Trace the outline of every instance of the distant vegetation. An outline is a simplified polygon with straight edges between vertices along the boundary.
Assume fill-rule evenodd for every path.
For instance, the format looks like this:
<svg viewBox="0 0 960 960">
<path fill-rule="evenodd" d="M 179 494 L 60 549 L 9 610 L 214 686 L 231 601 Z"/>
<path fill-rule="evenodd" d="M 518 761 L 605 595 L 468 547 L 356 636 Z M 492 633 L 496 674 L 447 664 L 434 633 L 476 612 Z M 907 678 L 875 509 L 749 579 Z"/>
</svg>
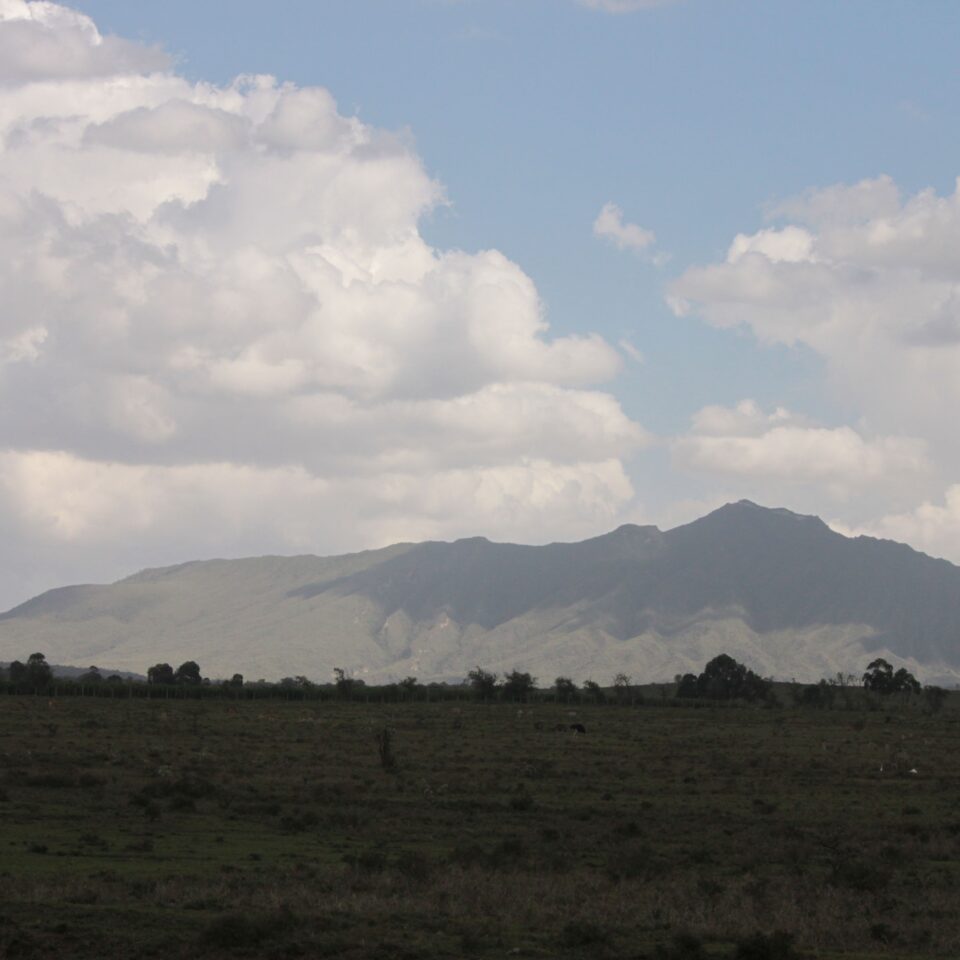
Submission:
<svg viewBox="0 0 960 960">
<path fill-rule="evenodd" d="M 413 675 L 392 683 L 372 685 L 338 667 L 331 682 L 317 683 L 304 676 L 288 677 L 276 682 L 248 681 L 238 672 L 226 681 L 203 678 L 199 664 L 189 660 L 176 667 L 161 662 L 148 668 L 145 681 L 111 674 L 105 677 L 95 665 L 73 678 L 55 677 L 43 654 L 33 652 L 25 662 L 16 661 L 0 671 L 0 693 L 159 699 L 225 699 L 346 700 L 371 703 L 465 701 L 528 703 L 610 703 L 659 706 L 704 703 L 751 704 L 773 708 L 786 705 L 814 708 L 874 709 L 887 700 L 939 709 L 948 692 L 936 686 L 924 686 L 903 667 L 896 670 L 883 658 L 872 661 L 861 678 L 840 674 L 811 685 L 765 679 L 724 653 L 709 661 L 700 674 L 677 675 L 672 683 L 636 684 L 625 673 L 617 673 L 606 687 L 590 679 L 581 685 L 562 675 L 543 687 L 532 674 L 515 669 L 501 676 L 477 665 L 461 683 L 422 683 Z"/>
</svg>

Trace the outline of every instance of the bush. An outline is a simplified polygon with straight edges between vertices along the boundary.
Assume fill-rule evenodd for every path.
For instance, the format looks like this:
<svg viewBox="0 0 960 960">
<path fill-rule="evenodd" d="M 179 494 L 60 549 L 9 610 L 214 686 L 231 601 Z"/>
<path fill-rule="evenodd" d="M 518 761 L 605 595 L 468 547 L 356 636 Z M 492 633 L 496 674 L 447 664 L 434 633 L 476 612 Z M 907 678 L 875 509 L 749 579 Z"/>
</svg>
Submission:
<svg viewBox="0 0 960 960">
<path fill-rule="evenodd" d="M 306 832 L 313 827 L 317 826 L 319 821 L 317 816 L 312 812 L 307 812 L 299 815 L 288 815 L 282 817 L 279 824 L 281 832 L 288 834 L 294 834 Z"/>
<path fill-rule="evenodd" d="M 391 730 L 387 727 L 385 727 L 376 733 L 376 740 L 380 765 L 383 770 L 390 772 L 396 768 L 396 759 L 393 751 Z"/>
<path fill-rule="evenodd" d="M 610 933 L 594 922 L 582 920 L 571 920 L 565 924 L 561 932 L 560 941 L 561 946 L 567 948 L 599 947 L 607 944 L 610 940 Z"/>
<path fill-rule="evenodd" d="M 775 931 L 769 934 L 759 932 L 739 942 L 734 955 L 734 960 L 794 960 L 797 956 L 793 947 L 793 936 L 783 931 Z"/>
<path fill-rule="evenodd" d="M 355 855 L 348 855 L 344 857 L 345 862 L 352 866 L 362 873 L 369 874 L 381 873 L 387 868 L 387 858 L 383 850 L 378 847 L 371 847 Z"/>
<path fill-rule="evenodd" d="M 76 786 L 76 781 L 71 777 L 66 775 L 51 773 L 40 774 L 27 777 L 25 782 L 27 786 L 51 789 L 57 789 L 72 788 Z"/>
<path fill-rule="evenodd" d="M 531 794 L 521 785 L 521 786 L 511 798 L 509 802 L 510 808 L 517 812 L 525 812 L 531 810 L 534 806 L 534 800 Z"/>
<path fill-rule="evenodd" d="M 703 948 L 702 941 L 697 937 L 689 933 L 680 933 L 675 935 L 669 945 L 660 945 L 654 955 L 657 960 L 708 960 Z"/>
<path fill-rule="evenodd" d="M 427 856 L 417 851 L 403 851 L 396 859 L 396 870 L 405 878 L 417 883 L 427 882 L 433 874 L 433 864 Z"/>
<path fill-rule="evenodd" d="M 288 909 L 281 908 L 280 910 L 262 914 L 237 912 L 226 914 L 210 922 L 201 935 L 201 940 L 205 945 L 226 950 L 242 949 L 262 944 L 266 940 L 274 938 L 295 928 L 299 922 Z"/>
</svg>

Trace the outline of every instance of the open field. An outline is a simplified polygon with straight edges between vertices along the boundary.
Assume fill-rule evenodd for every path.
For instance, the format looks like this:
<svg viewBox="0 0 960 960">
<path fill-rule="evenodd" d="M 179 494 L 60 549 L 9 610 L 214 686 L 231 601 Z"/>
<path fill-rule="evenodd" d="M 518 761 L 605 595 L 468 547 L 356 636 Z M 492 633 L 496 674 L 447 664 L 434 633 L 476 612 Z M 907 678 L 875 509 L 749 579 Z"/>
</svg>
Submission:
<svg viewBox="0 0 960 960">
<path fill-rule="evenodd" d="M 838 711 L 747 708 L 476 703 L 390 704 L 129 700 L 0 696 L 0 957 L 528 957 L 785 958 L 793 956 L 915 958 L 960 956 L 960 719 L 952 704 L 934 716 L 919 710 Z M 376 738 L 388 727 L 395 767 L 384 769 Z M 774 930 L 793 935 L 793 949 Z"/>
</svg>

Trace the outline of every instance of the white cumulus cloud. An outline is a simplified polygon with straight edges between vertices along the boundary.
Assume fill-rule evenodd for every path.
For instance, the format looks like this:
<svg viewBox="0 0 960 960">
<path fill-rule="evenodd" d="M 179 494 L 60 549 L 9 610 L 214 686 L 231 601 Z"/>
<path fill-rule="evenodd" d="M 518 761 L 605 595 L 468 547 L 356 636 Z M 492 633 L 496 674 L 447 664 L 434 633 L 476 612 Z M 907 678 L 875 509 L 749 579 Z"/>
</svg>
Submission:
<svg viewBox="0 0 960 960">
<path fill-rule="evenodd" d="M 890 436 L 865 437 L 851 427 L 827 428 L 813 424 L 781 407 L 767 414 L 752 400 L 744 400 L 734 407 L 708 406 L 694 415 L 691 432 L 676 439 L 671 446 L 674 459 L 681 467 L 713 474 L 745 478 L 758 484 L 773 481 L 781 491 L 791 485 L 815 486 L 828 495 L 843 498 L 857 491 L 922 475 L 930 469 L 924 442 L 914 438 Z"/>
<path fill-rule="evenodd" d="M 960 405 L 960 187 L 945 196 L 929 189 L 904 197 L 892 180 L 884 176 L 854 184 L 812 189 L 771 209 L 777 224 L 735 236 L 723 261 L 688 269 L 669 286 L 668 299 L 676 314 L 697 314 L 716 327 L 747 330 L 764 343 L 799 346 L 822 358 L 831 395 L 856 410 L 868 434 L 830 432 L 838 462 L 860 463 L 860 473 L 879 476 L 876 488 L 866 489 L 852 529 L 869 528 L 870 516 L 902 519 L 877 521 L 877 529 L 916 531 L 915 543 L 936 543 L 941 554 L 960 558 L 960 548 L 954 534 L 931 537 L 928 517 L 942 515 L 928 505 L 955 488 L 960 469 L 954 412 Z M 905 489 L 893 503 L 885 499 L 887 467 L 873 469 L 870 464 L 911 464 L 917 439 L 925 442 L 928 478 L 914 487 L 912 504 L 904 505 Z M 955 530 L 944 518 L 943 530 Z M 806 469 L 797 462 L 798 476 Z"/>
<path fill-rule="evenodd" d="M 593 231 L 595 236 L 609 240 L 622 250 L 645 251 L 655 243 L 655 234 L 651 231 L 632 223 L 624 222 L 622 210 L 615 204 L 609 202 L 604 205 L 593 224 Z"/>
<path fill-rule="evenodd" d="M 854 525 L 839 523 L 834 524 L 839 531 L 851 536 L 864 535 L 905 542 L 936 557 L 942 557 L 960 564 L 960 484 L 952 484 L 945 492 L 941 503 L 926 500 L 913 509 L 899 513 L 886 514 L 865 523 Z"/>
<path fill-rule="evenodd" d="M 28 80 L 45 81 L 69 77 L 102 77 L 163 69 L 169 65 L 169 58 L 162 51 L 118 38 L 102 36 L 91 19 L 81 13 L 55 3 L 24 0 L 0 0 L 0 84 L 12 84 Z"/>
<path fill-rule="evenodd" d="M 224 86 L 190 82 L 175 72 L 164 52 L 101 34 L 89 17 L 53 3 L 0 0 L 0 365 L 0 529 L 5 541 L 3 605 L 59 580 L 116 576 L 134 567 L 213 553 L 356 549 L 396 538 L 478 533 L 533 539 L 590 533 L 612 521 L 633 495 L 622 462 L 649 438 L 598 385 L 618 373 L 619 351 L 594 333 L 552 337 L 537 289 L 521 268 L 494 249 L 471 253 L 433 249 L 419 235 L 419 219 L 446 198 L 406 140 L 341 113 L 329 91 L 251 75 Z"/>
<path fill-rule="evenodd" d="M 836 382 L 873 419 L 888 421 L 899 428 L 941 435 L 953 426 L 944 415 L 945 407 L 960 400 L 960 192 L 941 197 L 929 189 L 903 200 L 888 177 L 849 186 L 835 186 L 780 204 L 779 213 L 800 221 L 736 236 L 724 262 L 689 269 L 670 285 L 669 300 L 677 313 L 695 312 L 717 327 L 748 328 L 762 341 L 805 345 L 824 358 Z"/>
</svg>

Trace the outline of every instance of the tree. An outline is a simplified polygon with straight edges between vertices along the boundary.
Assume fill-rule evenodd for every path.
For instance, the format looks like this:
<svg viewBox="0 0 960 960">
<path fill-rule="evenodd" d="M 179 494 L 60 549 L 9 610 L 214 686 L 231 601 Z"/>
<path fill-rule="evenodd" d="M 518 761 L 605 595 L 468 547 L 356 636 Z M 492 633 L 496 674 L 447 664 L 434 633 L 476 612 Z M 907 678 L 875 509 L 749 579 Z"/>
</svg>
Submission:
<svg viewBox="0 0 960 960">
<path fill-rule="evenodd" d="M 239 673 L 235 673 L 227 683 L 227 685 L 233 688 L 242 688 L 244 684 L 244 679 L 243 675 Z"/>
<path fill-rule="evenodd" d="M 882 658 L 877 658 L 870 663 L 862 678 L 862 683 L 865 689 L 882 694 L 891 692 L 893 681 L 893 669 L 891 664 Z"/>
<path fill-rule="evenodd" d="M 194 661 L 187 661 L 180 665 L 177 669 L 174 675 L 175 683 L 187 685 L 200 684 L 201 680 L 201 673 L 199 665 Z"/>
<path fill-rule="evenodd" d="M 822 678 L 818 683 L 799 686 L 795 685 L 791 688 L 794 701 L 798 706 L 820 708 L 828 708 L 832 706 L 835 695 L 835 687 Z"/>
<path fill-rule="evenodd" d="M 11 683 L 16 684 L 23 684 L 26 673 L 26 666 L 20 660 L 15 660 L 9 664 L 8 671 L 8 676 Z"/>
<path fill-rule="evenodd" d="M 159 685 L 171 685 L 175 683 L 175 675 L 172 667 L 167 663 L 159 663 L 149 668 L 147 672 L 148 683 Z"/>
<path fill-rule="evenodd" d="M 605 695 L 603 690 L 596 681 L 589 679 L 583 682 L 583 688 L 584 694 L 597 703 L 605 702 Z"/>
<path fill-rule="evenodd" d="M 525 702 L 536 687 L 537 680 L 530 674 L 515 670 L 505 675 L 502 689 L 505 697 L 510 700 Z"/>
<path fill-rule="evenodd" d="M 613 679 L 613 687 L 616 698 L 622 702 L 626 701 L 630 698 L 631 690 L 631 677 L 622 672 L 618 672 Z"/>
<path fill-rule="evenodd" d="M 495 695 L 498 682 L 498 674 L 488 672 L 477 666 L 474 670 L 470 671 L 467 676 L 467 680 L 474 694 L 481 700 L 491 700 Z"/>
<path fill-rule="evenodd" d="M 929 685 L 924 688 L 923 692 L 928 708 L 931 713 L 938 713 L 942 707 L 944 701 L 948 695 L 947 691 L 941 687 L 933 685 Z"/>
<path fill-rule="evenodd" d="M 703 672 L 695 678 L 689 673 L 680 678 L 677 691 L 677 697 L 693 697 L 722 700 L 727 699 L 743 699 L 749 701 L 765 699 L 769 694 L 771 684 L 726 654 L 720 654 L 705 665 Z"/>
<path fill-rule="evenodd" d="M 566 703 L 577 699 L 578 689 L 576 683 L 570 678 L 561 676 L 555 679 L 553 687 L 558 701 Z"/>
<path fill-rule="evenodd" d="M 103 678 L 99 670 L 96 666 L 91 666 L 87 671 L 78 677 L 78 682 L 83 685 L 96 684 L 102 682 Z"/>
<path fill-rule="evenodd" d="M 920 693 L 922 686 L 920 682 L 909 672 L 904 668 L 899 668 L 895 673 L 893 679 L 893 693 Z"/>
<path fill-rule="evenodd" d="M 42 688 L 50 684 L 53 679 L 52 668 L 47 664 L 44 653 L 33 653 L 28 658 L 25 670 L 24 681 L 27 686 L 34 688 Z"/>
<path fill-rule="evenodd" d="M 877 658 L 869 664 L 862 678 L 864 688 L 884 696 L 899 693 L 920 693 L 921 685 L 914 676 L 904 668 L 899 668 L 895 673 L 891 664 L 882 658 Z"/>
<path fill-rule="evenodd" d="M 708 662 L 698 680 L 698 685 L 703 691 L 703 696 L 714 699 L 741 699 L 752 701 L 765 698 L 769 691 L 769 683 L 725 653 Z"/>
<path fill-rule="evenodd" d="M 334 682 L 338 696 L 349 698 L 353 693 L 358 685 L 358 681 L 354 678 L 347 675 L 344 668 L 334 668 Z"/>
</svg>

